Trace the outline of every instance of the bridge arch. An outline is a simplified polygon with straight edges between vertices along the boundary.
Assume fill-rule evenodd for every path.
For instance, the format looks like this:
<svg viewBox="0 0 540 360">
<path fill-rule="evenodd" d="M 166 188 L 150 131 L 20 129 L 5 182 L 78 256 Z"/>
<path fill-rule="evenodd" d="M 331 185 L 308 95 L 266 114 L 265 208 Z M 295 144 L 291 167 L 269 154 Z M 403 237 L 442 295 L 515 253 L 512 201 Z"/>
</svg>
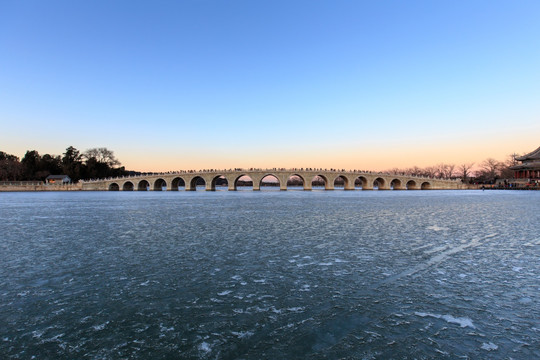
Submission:
<svg viewBox="0 0 540 360">
<path fill-rule="evenodd" d="M 416 181 L 412 180 L 409 180 L 406 184 L 406 189 L 409 190 L 416 190 L 418 189 Z"/>
<path fill-rule="evenodd" d="M 306 181 L 303 176 L 297 173 L 294 173 L 289 176 L 286 181 L 286 186 L 288 190 L 289 186 L 293 187 L 297 186 L 295 187 L 301 186 L 303 190 L 304 189 L 306 188 Z"/>
<path fill-rule="evenodd" d="M 266 173 L 268 174 L 263 175 L 259 182 L 259 187 L 260 189 L 267 188 L 272 188 L 277 187 L 278 190 L 281 189 L 281 181 L 277 175 L 270 173 Z M 267 179 L 266 183 L 265 179 Z"/>
<path fill-rule="evenodd" d="M 337 188 L 340 189 L 347 189 L 349 186 L 349 180 L 346 175 L 338 174 L 334 179 L 332 183 L 335 190 Z M 341 187 L 341 185 L 343 182 L 343 187 Z"/>
<path fill-rule="evenodd" d="M 385 179 L 381 177 L 377 177 L 373 182 L 373 187 L 376 188 L 378 189 L 376 190 L 382 190 L 386 189 L 386 183 Z"/>
<path fill-rule="evenodd" d="M 366 178 L 363 176 L 358 176 L 354 181 L 355 188 L 361 189 L 363 190 L 367 190 L 369 187 L 367 178 Z"/>
<path fill-rule="evenodd" d="M 109 191 L 119 191 L 120 189 L 119 185 L 116 183 L 114 182 L 110 184 L 108 188 Z"/>
<path fill-rule="evenodd" d="M 186 184 L 184 179 L 181 177 L 175 177 L 171 182 L 171 191 L 178 191 L 180 186 L 185 188 Z"/>
<path fill-rule="evenodd" d="M 253 188 L 255 183 L 253 179 L 250 175 L 246 174 L 240 174 L 242 175 L 238 175 L 234 178 L 233 187 L 234 190 L 238 190 L 239 186 L 241 188 L 251 187 Z M 251 184 L 251 185 L 248 184 L 252 183 Z"/>
<path fill-rule="evenodd" d="M 323 189 L 327 189 L 328 187 L 329 182 L 327 177 L 325 175 L 319 174 L 314 176 L 313 177 L 311 180 L 311 184 L 312 188 L 319 189 L 322 187 Z"/>
<path fill-rule="evenodd" d="M 211 190 L 214 191 L 216 190 L 216 186 L 224 186 L 228 187 L 229 186 L 229 182 L 227 178 L 223 175 L 217 174 L 219 175 L 214 176 L 211 181 Z"/>
<path fill-rule="evenodd" d="M 430 183 L 426 181 L 421 184 L 421 190 L 430 190 L 431 188 L 431 183 Z"/>
<path fill-rule="evenodd" d="M 122 191 L 133 191 L 134 189 L 134 184 L 130 181 L 126 181 L 122 186 Z"/>
<path fill-rule="evenodd" d="M 144 179 L 140 181 L 139 182 L 137 186 L 137 191 L 147 191 L 150 187 L 150 185 L 148 181 Z"/>
<path fill-rule="evenodd" d="M 156 180 L 155 180 L 153 188 L 154 191 L 162 191 L 164 187 L 166 191 L 167 186 L 167 182 L 164 179 L 160 178 Z"/>
<path fill-rule="evenodd" d="M 190 181 L 190 190 L 192 191 L 196 191 L 197 189 L 197 185 L 204 185 L 206 188 L 206 183 L 205 179 L 201 176 L 194 176 Z"/>
<path fill-rule="evenodd" d="M 393 190 L 401 190 L 402 188 L 402 181 L 400 179 L 394 178 L 390 183 L 390 188 Z"/>
</svg>

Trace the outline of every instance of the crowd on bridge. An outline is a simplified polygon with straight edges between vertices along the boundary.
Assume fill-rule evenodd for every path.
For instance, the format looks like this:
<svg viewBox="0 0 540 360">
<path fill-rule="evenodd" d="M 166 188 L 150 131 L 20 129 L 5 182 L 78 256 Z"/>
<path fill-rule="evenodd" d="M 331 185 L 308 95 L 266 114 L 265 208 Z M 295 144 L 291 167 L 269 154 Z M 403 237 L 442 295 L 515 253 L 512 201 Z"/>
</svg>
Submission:
<svg viewBox="0 0 540 360">
<path fill-rule="evenodd" d="M 417 178 L 424 178 L 433 179 L 436 177 L 430 176 L 409 175 L 404 173 L 389 173 L 365 170 L 351 170 L 331 168 L 254 168 L 231 168 L 229 169 L 212 169 L 190 170 L 182 170 L 162 172 L 146 172 L 135 175 L 131 175 L 116 177 L 112 177 L 101 179 L 97 179 L 81 180 L 81 182 L 91 182 L 131 178 L 149 176 L 171 175 L 180 174 L 190 174 L 211 173 L 242 172 L 280 172 L 284 171 L 291 172 L 332 172 L 336 173 L 386 175 L 393 176 L 405 176 Z"/>
</svg>

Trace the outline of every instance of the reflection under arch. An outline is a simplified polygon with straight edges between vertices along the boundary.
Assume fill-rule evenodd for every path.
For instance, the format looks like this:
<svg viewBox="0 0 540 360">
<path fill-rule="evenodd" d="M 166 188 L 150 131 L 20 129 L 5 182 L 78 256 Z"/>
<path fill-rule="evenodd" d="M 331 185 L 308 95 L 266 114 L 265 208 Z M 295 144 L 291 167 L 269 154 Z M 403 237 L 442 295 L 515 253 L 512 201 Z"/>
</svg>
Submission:
<svg viewBox="0 0 540 360">
<path fill-rule="evenodd" d="M 364 190 L 369 188 L 368 184 L 368 180 L 363 176 L 359 176 L 354 180 L 355 189 L 360 189 Z"/>
<path fill-rule="evenodd" d="M 421 190 L 430 190 L 431 188 L 431 184 L 428 182 L 423 182 L 421 185 Z"/>
<path fill-rule="evenodd" d="M 162 191 L 167 189 L 167 184 L 165 180 L 161 178 L 158 178 L 154 183 L 153 191 Z"/>
<path fill-rule="evenodd" d="M 192 178 L 190 182 L 190 190 L 192 191 L 196 191 L 197 189 L 197 187 L 206 187 L 206 182 L 203 177 L 199 176 L 196 176 Z"/>
<path fill-rule="evenodd" d="M 243 174 L 238 176 L 234 179 L 234 190 L 246 190 L 253 189 L 253 184 L 254 186 L 253 180 L 250 175 Z"/>
<path fill-rule="evenodd" d="M 414 180 L 409 180 L 406 184 L 406 189 L 409 190 L 416 190 L 418 189 L 417 184 Z"/>
<path fill-rule="evenodd" d="M 279 190 L 281 187 L 281 183 L 279 179 L 276 175 L 272 174 L 265 174 L 261 179 L 259 183 L 259 186 L 260 190 Z"/>
<path fill-rule="evenodd" d="M 302 176 L 298 174 L 293 174 L 287 179 L 286 184 L 286 186 L 289 191 L 289 187 L 293 190 L 304 190 L 306 182 L 303 176 Z"/>
<path fill-rule="evenodd" d="M 211 185 L 211 190 L 215 191 L 216 190 L 223 190 L 224 186 L 226 191 L 229 185 L 228 180 L 224 175 L 217 175 L 212 178 Z"/>
<path fill-rule="evenodd" d="M 150 187 L 150 185 L 148 181 L 146 180 L 142 180 L 138 183 L 137 190 L 140 191 L 148 191 L 148 190 Z"/>
<path fill-rule="evenodd" d="M 390 188 L 393 190 L 401 190 L 402 188 L 402 184 L 401 180 L 397 179 L 393 179 L 390 183 Z"/>
<path fill-rule="evenodd" d="M 328 188 L 328 179 L 325 175 L 317 174 L 319 175 L 315 175 L 311 180 L 311 183 L 312 189 L 317 190 L 323 190 Z"/>
<path fill-rule="evenodd" d="M 123 184 L 122 189 L 122 191 L 133 191 L 134 189 L 134 185 L 131 181 L 127 181 Z"/>
<path fill-rule="evenodd" d="M 379 190 L 384 190 L 386 187 L 386 181 L 381 177 L 377 177 L 373 182 L 373 188 Z"/>
<path fill-rule="evenodd" d="M 334 189 L 344 190 L 344 189 L 348 188 L 349 182 L 348 178 L 344 175 L 339 174 L 341 175 L 336 176 L 333 183 Z"/>
<path fill-rule="evenodd" d="M 177 177 L 173 179 L 171 183 L 171 191 L 178 191 L 180 187 L 185 188 L 185 180 L 181 177 Z"/>
</svg>

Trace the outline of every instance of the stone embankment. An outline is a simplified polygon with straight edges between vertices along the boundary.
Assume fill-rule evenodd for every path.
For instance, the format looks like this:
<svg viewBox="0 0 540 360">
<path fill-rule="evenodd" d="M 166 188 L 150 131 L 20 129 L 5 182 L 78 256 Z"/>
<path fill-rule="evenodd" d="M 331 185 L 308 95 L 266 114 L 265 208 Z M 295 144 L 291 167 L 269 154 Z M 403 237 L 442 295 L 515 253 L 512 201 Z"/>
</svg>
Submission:
<svg viewBox="0 0 540 360">
<path fill-rule="evenodd" d="M 42 182 L 36 181 L 31 181 L 27 182 L 23 181 L 15 181 L 11 182 L 0 182 L 0 192 L 32 192 L 55 191 L 82 191 L 82 183 L 74 184 L 46 184 Z"/>
</svg>

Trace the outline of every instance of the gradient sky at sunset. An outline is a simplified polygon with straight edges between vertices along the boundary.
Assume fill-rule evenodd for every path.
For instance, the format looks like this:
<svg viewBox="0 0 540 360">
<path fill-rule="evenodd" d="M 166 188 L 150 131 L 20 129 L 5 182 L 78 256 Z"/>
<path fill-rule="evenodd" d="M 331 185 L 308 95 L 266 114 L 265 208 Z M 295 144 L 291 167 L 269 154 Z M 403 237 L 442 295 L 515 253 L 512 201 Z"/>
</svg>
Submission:
<svg viewBox="0 0 540 360">
<path fill-rule="evenodd" d="M 503 161 L 509 154 L 533 151 L 540 145 L 540 1 L 257 1 L 249 0 L 208 1 L 6 1 L 0 1 L 0 150 L 21 157 L 28 150 L 60 155 L 70 144 L 81 150 L 96 147 L 109 147 L 129 170 L 154 171 L 201 168 L 260 167 L 330 167 L 374 170 L 445 163 L 480 162 L 489 156 Z"/>
</svg>

